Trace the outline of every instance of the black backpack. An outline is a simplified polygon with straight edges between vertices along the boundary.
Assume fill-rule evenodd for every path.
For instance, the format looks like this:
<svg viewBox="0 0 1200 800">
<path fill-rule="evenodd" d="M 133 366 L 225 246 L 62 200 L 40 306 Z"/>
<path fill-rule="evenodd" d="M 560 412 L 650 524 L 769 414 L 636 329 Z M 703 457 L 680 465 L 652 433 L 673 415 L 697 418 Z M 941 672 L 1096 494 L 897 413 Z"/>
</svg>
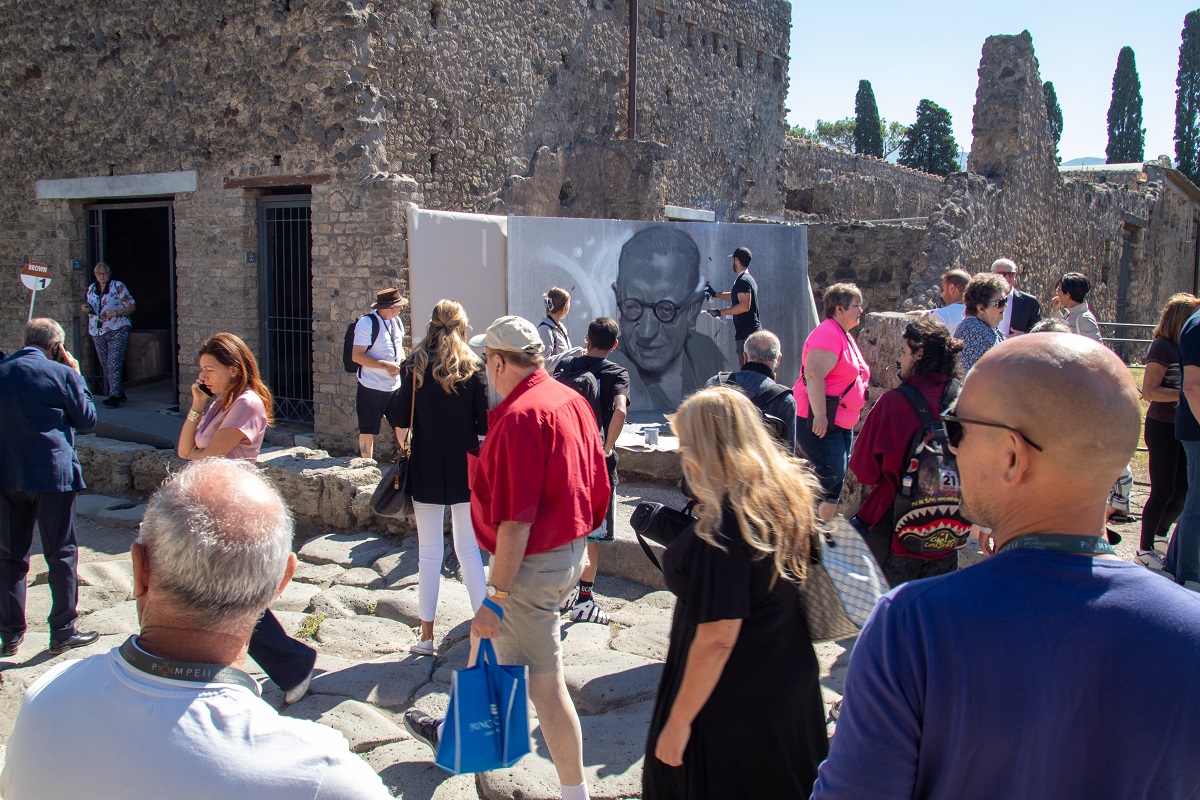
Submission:
<svg viewBox="0 0 1200 800">
<path fill-rule="evenodd" d="M 788 436 L 786 423 L 779 418 L 766 412 L 765 406 L 784 394 L 788 394 L 792 391 L 786 387 L 777 384 L 772 387 L 769 387 L 757 395 L 750 398 L 752 402 L 759 410 L 764 424 L 769 432 L 777 439 L 790 447 L 792 443 Z M 720 385 L 729 386 L 745 393 L 744 389 L 737 382 L 733 380 L 731 372 L 719 372 L 717 378 Z"/>
<path fill-rule="evenodd" d="M 596 375 L 586 369 L 576 367 L 577 359 L 572 359 L 561 362 L 556 369 L 554 375 L 555 379 L 573 389 L 587 400 L 593 411 L 599 429 L 603 432 L 603 426 L 600 399 L 599 383 Z"/>
<path fill-rule="evenodd" d="M 355 329 L 358 322 L 362 317 L 358 317 L 348 325 L 344 338 L 343 361 L 345 373 L 357 374 L 362 366 L 353 360 L 353 353 Z M 372 347 L 379 334 L 380 328 L 380 319 L 374 314 L 365 315 L 370 317 L 372 326 L 371 343 Z"/>
<path fill-rule="evenodd" d="M 920 424 L 909 445 L 906 462 L 893 505 L 892 532 L 906 550 L 925 555 L 945 556 L 964 547 L 972 526 L 960 513 L 961 493 L 955 456 L 950 450 L 940 415 L 935 415 L 918 389 L 908 383 L 897 388 L 909 402 L 918 416 Z M 948 407 L 957 397 L 960 386 L 955 379 L 947 384 L 942 397 L 942 408 Z"/>
</svg>

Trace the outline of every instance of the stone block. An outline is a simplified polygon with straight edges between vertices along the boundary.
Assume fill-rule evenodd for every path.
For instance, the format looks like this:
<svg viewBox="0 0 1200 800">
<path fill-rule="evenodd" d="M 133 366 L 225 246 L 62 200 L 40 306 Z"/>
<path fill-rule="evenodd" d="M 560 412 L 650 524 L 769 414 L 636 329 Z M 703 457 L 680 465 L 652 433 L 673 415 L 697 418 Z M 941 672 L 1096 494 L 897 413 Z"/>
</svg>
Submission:
<svg viewBox="0 0 1200 800">
<path fill-rule="evenodd" d="M 114 585 L 106 585 L 104 586 L 79 586 L 78 591 L 78 597 L 77 610 L 80 615 L 88 614 L 123 602 L 132 598 L 132 589 Z"/>
<path fill-rule="evenodd" d="M 432 676 L 434 682 L 445 684 L 449 684 L 453 672 L 466 668 L 469 656 L 471 643 L 469 637 L 459 641 L 448 648 L 439 648 L 437 652 L 438 664 Z"/>
<path fill-rule="evenodd" d="M 131 507 L 136 504 L 129 500 L 99 493 L 88 493 L 77 494 L 75 504 L 75 513 L 77 517 L 90 518 L 103 511 L 118 507 Z"/>
<path fill-rule="evenodd" d="M 271 603 L 272 610 L 304 612 L 308 609 L 313 598 L 321 592 L 320 588 L 314 585 L 290 581 L 284 589 L 283 593 Z"/>
<path fill-rule="evenodd" d="M 76 440 L 76 449 L 83 472 L 85 482 L 89 490 L 100 493 L 122 494 L 133 490 L 133 477 L 131 469 L 134 457 L 138 452 L 155 451 L 152 446 L 121 441 L 90 435 L 81 437 Z"/>
<path fill-rule="evenodd" d="M 135 529 L 139 527 L 146 509 L 146 504 L 134 504 L 126 502 L 99 511 L 92 517 L 96 522 L 111 527 L 117 527 Z"/>
<path fill-rule="evenodd" d="M 189 462 L 179 458 L 173 451 L 152 449 L 153 450 L 140 450 L 135 453 L 130 466 L 134 490 L 143 495 L 152 494 L 171 474 L 180 470 Z"/>
<path fill-rule="evenodd" d="M 434 666 L 434 660 L 406 653 L 402 656 L 391 656 L 380 659 L 356 663 L 352 666 L 323 674 L 313 679 L 310 690 L 314 693 L 347 697 L 371 704 L 401 711 L 407 708 L 417 689 L 429 682 Z"/>
<path fill-rule="evenodd" d="M 372 707 L 359 701 L 327 695 L 309 694 L 293 705 L 285 708 L 283 715 L 318 722 L 340 732 L 347 740 L 352 751 L 356 753 L 368 752 L 382 745 L 400 741 L 408 737 L 402 727 Z"/>
<path fill-rule="evenodd" d="M 294 582 L 311 584 L 323 588 L 327 588 L 333 584 L 335 580 L 343 574 L 344 569 L 336 564 L 324 564 L 320 565 L 312 564 L 303 561 L 299 561 L 292 579 Z"/>
<path fill-rule="evenodd" d="M 371 659 L 383 655 L 407 653 L 416 638 L 409 627 L 392 620 L 368 616 L 360 616 L 351 618 L 328 618 L 322 621 L 317 631 L 316 640 L 323 652 L 352 659 Z"/>
<path fill-rule="evenodd" d="M 590 796 L 598 800 L 615 800 L 640 797 L 642 793 L 641 778 L 646 736 L 655 703 L 647 701 L 599 716 L 582 716 L 580 721 L 583 734 L 583 758 Z M 533 731 L 534 751 L 512 768 L 479 774 L 478 781 L 481 796 L 490 800 L 556 800 L 560 795 L 560 786 L 539 726 Z"/>
<path fill-rule="evenodd" d="M 334 580 L 334 585 L 343 585 L 371 589 L 385 588 L 384 579 L 372 569 L 365 567 L 355 567 L 344 571 Z"/>
<path fill-rule="evenodd" d="M 378 598 L 378 591 L 346 586 L 332 586 L 313 595 L 306 609 L 311 613 L 323 613 L 330 618 L 348 618 L 360 615 L 369 615 Z"/>
<path fill-rule="evenodd" d="M 663 590 L 652 592 L 613 611 L 610 615 L 614 622 L 624 626 L 631 627 L 647 623 L 670 621 L 672 617 L 675 604 L 675 597 L 670 591 Z"/>
<path fill-rule="evenodd" d="M 77 572 L 78 581 L 80 586 L 107 588 L 132 594 L 132 562 L 128 557 L 109 561 L 100 561 L 86 562 L 78 565 Z"/>
<path fill-rule="evenodd" d="M 650 622 L 619 631 L 613 638 L 612 647 L 617 650 L 664 662 L 669 646 L 671 622 Z"/>
<path fill-rule="evenodd" d="M 76 627 L 83 631 L 96 631 L 103 635 L 127 635 L 139 633 L 140 629 L 136 600 L 130 599 L 113 605 L 105 606 L 85 615 L 81 615 Z"/>
<path fill-rule="evenodd" d="M 436 618 L 437 627 L 444 631 L 452 631 L 462 623 L 473 619 L 474 613 L 465 586 L 455 581 L 441 580 Z M 407 625 L 416 626 L 420 621 L 417 586 L 412 585 L 401 589 L 380 594 L 375 613 L 379 616 L 394 619 Z"/>
<path fill-rule="evenodd" d="M 417 584 L 418 580 L 418 554 L 416 546 L 406 546 L 397 549 L 379 559 L 372 565 L 373 569 L 381 575 L 387 588 L 398 589 Z"/>
<path fill-rule="evenodd" d="M 564 653 L 564 671 L 568 688 L 581 714 L 599 714 L 655 697 L 662 672 L 662 663 L 640 656 L 611 650 L 595 650 L 585 653 Z"/>
<path fill-rule="evenodd" d="M 369 567 L 381 558 L 397 549 L 397 544 L 392 540 L 377 534 L 361 533 L 334 533 L 316 537 L 306 542 L 301 548 L 298 555 L 301 560 L 311 564 L 336 564 L 344 568 Z"/>
<path fill-rule="evenodd" d="M 476 800 L 479 796 L 474 775 L 467 774 L 452 776 L 434 764 L 432 750 L 422 743 L 410 738 L 402 741 L 380 747 L 364 755 L 366 762 L 377 772 L 389 791 L 397 797 L 429 798 L 433 800 Z"/>
</svg>

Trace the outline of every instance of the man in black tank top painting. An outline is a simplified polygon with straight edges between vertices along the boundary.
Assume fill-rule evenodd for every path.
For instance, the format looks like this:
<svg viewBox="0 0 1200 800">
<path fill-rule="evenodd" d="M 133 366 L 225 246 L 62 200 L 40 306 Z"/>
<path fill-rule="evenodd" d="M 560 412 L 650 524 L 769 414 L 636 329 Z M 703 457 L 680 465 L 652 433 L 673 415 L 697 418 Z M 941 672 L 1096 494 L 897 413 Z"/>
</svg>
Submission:
<svg viewBox="0 0 1200 800">
<path fill-rule="evenodd" d="M 757 302 L 757 283 L 748 270 L 753 255 L 748 248 L 738 247 L 730 256 L 736 277 L 730 292 L 715 292 L 710 286 L 706 286 L 706 293 L 713 297 L 735 304 L 728 309 L 710 309 L 708 313 L 715 317 L 729 316 L 734 318 L 736 349 L 739 354 L 743 352 L 745 341 L 751 334 L 762 329 Z"/>
</svg>

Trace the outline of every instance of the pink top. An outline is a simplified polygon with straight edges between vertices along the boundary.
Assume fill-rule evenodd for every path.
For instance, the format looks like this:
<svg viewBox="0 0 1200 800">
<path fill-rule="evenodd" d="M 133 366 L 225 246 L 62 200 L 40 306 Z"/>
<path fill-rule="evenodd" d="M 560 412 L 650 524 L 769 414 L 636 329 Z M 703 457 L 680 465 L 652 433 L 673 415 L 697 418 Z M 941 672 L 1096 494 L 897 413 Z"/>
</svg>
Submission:
<svg viewBox="0 0 1200 800">
<path fill-rule="evenodd" d="M 852 386 L 840 403 L 838 411 L 832 423 L 844 429 L 852 430 L 857 423 L 862 409 L 865 404 L 870 370 L 856 343 L 835 319 L 827 319 L 815 328 L 805 342 L 802 355 L 802 365 L 806 364 L 809 352 L 813 348 L 838 354 L 838 360 L 826 378 L 825 392 L 827 396 L 837 396 Z M 793 392 L 799 418 L 809 417 L 810 407 L 806 388 L 802 378 L 794 385 Z"/>
<path fill-rule="evenodd" d="M 224 396 L 218 395 L 211 400 L 200 422 L 195 434 L 196 448 L 207 448 L 218 430 L 224 428 L 236 428 L 243 434 L 244 439 L 227 454 L 227 458 L 255 461 L 258 456 L 267 425 L 267 416 L 263 401 L 248 387 L 232 402 L 227 410 L 220 411 Z"/>
</svg>

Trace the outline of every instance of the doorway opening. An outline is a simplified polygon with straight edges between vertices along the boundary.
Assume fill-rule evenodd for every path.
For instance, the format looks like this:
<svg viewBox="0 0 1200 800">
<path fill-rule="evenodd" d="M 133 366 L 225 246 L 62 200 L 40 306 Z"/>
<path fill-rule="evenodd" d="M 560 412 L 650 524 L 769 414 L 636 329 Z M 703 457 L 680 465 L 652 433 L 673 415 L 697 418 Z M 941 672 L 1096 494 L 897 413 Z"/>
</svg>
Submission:
<svg viewBox="0 0 1200 800">
<path fill-rule="evenodd" d="M 260 252 L 259 294 L 262 373 L 275 401 L 274 417 L 280 421 L 311 425 L 314 419 L 313 396 L 312 342 L 311 198 L 306 193 L 264 196 L 260 201 L 259 220 Z"/>
<path fill-rule="evenodd" d="M 169 381 L 171 404 L 177 403 L 178 368 L 176 324 L 176 285 L 173 204 L 169 199 L 134 203 L 99 203 L 87 206 L 87 270 L 90 275 L 96 263 L 102 260 L 112 268 L 112 278 L 125 284 L 137 305 L 125 358 L 124 385 L 132 387 Z M 88 378 L 93 390 L 102 394 L 106 391 L 98 358 L 90 348 L 91 358 Z"/>
</svg>

